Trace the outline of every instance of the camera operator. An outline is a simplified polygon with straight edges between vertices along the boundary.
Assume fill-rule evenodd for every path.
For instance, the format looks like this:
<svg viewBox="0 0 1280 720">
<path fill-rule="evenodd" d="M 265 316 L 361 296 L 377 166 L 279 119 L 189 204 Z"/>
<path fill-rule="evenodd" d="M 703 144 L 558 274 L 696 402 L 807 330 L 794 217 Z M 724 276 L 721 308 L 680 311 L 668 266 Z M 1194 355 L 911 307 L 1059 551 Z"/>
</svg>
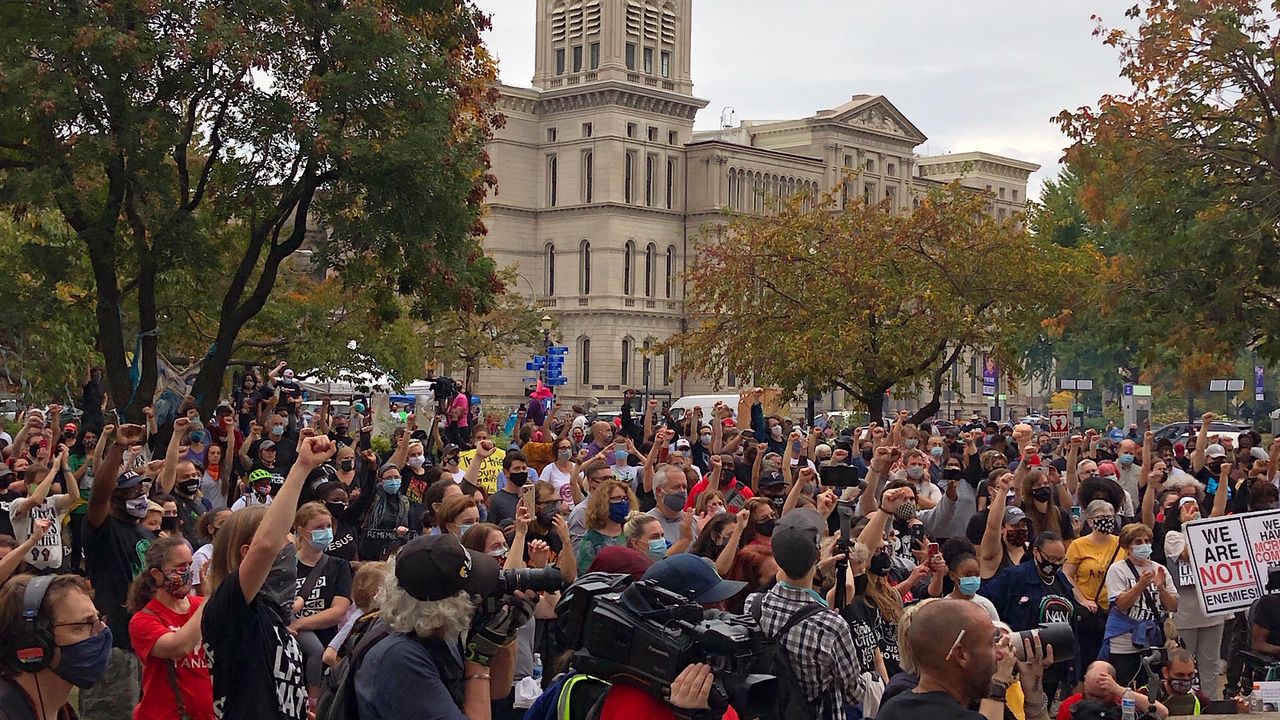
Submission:
<svg viewBox="0 0 1280 720">
<path fill-rule="evenodd" d="M 1172 715 L 1199 715 L 1204 713 L 1211 700 L 1201 688 L 1195 686 L 1197 671 L 1194 654 L 1179 647 L 1168 652 L 1167 661 L 1160 664 L 1161 686 L 1157 697 L 1163 698 L 1163 703 Z M 1147 686 L 1139 688 L 1137 692 L 1145 696 L 1152 696 Z"/>
<path fill-rule="evenodd" d="M 1170 711 L 1160 702 L 1151 703 L 1145 695 L 1136 693 L 1121 686 L 1116 680 L 1116 668 L 1107 662 L 1100 660 L 1089 665 L 1084 677 L 1083 691 L 1069 697 L 1061 703 L 1056 720 L 1072 720 L 1072 706 L 1082 701 L 1093 700 L 1108 706 L 1120 706 L 1124 697 L 1129 696 L 1134 699 L 1136 712 L 1141 715 L 1153 710 L 1161 720 L 1168 717 Z"/>
<path fill-rule="evenodd" d="M 356 667 L 356 692 L 360 719 L 369 720 L 415 717 L 489 719 L 491 699 L 506 697 L 512 688 L 516 631 L 532 618 L 534 607 L 531 597 L 519 592 L 492 613 L 477 609 L 475 598 L 491 598 L 500 586 L 498 562 L 487 555 L 467 550 L 451 535 L 415 537 L 391 560 L 381 599 L 380 618 L 392 633 L 367 649 Z M 458 640 L 466 631 L 465 646 Z"/>
<path fill-rule="evenodd" d="M 599 720 L 673 720 L 678 715 L 682 717 L 710 717 L 709 696 L 715 678 L 707 664 L 696 663 L 685 667 L 672 684 L 669 700 L 665 703 L 641 689 L 616 680 L 605 696 Z M 690 596 L 692 601 L 707 607 L 715 606 L 741 592 L 745 582 L 724 580 L 720 577 L 711 561 L 705 558 L 684 553 L 660 560 L 647 570 L 642 579 L 653 581 L 663 589 Z M 722 716 L 723 720 L 737 720 L 738 714 L 730 706 Z"/>
</svg>

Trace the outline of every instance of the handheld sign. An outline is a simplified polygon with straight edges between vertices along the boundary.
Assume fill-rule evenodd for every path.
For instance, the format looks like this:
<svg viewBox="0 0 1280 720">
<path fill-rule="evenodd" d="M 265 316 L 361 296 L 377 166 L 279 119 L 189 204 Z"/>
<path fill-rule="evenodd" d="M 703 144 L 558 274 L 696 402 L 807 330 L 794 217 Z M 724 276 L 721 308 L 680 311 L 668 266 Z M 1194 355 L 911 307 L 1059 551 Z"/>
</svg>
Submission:
<svg viewBox="0 0 1280 720">
<path fill-rule="evenodd" d="M 1268 510 L 1222 517 L 1201 519 L 1187 524 L 1184 529 L 1189 545 L 1195 581 L 1202 608 L 1207 615 L 1224 615 L 1247 609 L 1266 592 L 1268 568 L 1280 565 L 1280 510 Z"/>
</svg>

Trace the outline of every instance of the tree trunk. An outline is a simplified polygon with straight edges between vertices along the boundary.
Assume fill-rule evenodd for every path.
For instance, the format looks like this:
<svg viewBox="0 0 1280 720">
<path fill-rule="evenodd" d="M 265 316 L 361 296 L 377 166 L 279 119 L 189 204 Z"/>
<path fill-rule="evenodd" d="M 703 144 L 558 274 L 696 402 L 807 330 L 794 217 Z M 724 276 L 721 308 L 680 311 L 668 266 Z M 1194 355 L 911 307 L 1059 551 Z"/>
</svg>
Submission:
<svg viewBox="0 0 1280 720">
<path fill-rule="evenodd" d="M 860 398 L 866 404 L 869 415 L 869 422 L 874 422 L 883 424 L 883 414 L 885 398 L 884 391 L 870 393 L 870 396 L 864 396 Z"/>
<path fill-rule="evenodd" d="M 956 362 L 964 346 L 956 347 L 943 363 L 934 370 L 932 381 L 932 398 L 918 410 L 907 422 L 918 425 L 923 421 L 936 415 L 941 406 L 940 397 L 943 385 L 943 378 Z"/>
</svg>

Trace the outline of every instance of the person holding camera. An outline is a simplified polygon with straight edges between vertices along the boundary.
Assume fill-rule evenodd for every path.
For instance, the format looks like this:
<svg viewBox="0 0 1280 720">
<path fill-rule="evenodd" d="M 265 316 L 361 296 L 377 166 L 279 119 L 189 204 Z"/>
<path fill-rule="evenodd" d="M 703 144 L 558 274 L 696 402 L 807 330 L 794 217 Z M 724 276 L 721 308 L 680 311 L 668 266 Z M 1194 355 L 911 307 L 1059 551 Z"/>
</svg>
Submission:
<svg viewBox="0 0 1280 720">
<path fill-rule="evenodd" d="M 498 562 L 486 554 L 468 550 L 452 535 L 415 537 L 389 563 L 379 614 L 390 633 L 367 648 L 356 647 L 355 689 L 360 720 L 422 717 L 487 720 L 491 712 L 490 700 L 506 697 L 511 691 L 515 660 L 515 633 L 533 617 L 534 598 L 521 592 L 504 600 L 495 610 L 480 605 L 497 599 L 502 583 Z"/>
</svg>

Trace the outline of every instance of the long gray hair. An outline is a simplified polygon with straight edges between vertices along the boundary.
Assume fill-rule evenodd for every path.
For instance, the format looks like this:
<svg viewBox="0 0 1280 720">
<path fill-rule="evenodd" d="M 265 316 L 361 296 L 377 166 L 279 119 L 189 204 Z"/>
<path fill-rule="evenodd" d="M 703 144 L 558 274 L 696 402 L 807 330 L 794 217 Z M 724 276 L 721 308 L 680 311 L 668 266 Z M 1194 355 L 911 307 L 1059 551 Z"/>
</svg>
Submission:
<svg viewBox="0 0 1280 720">
<path fill-rule="evenodd" d="M 419 600 L 400 587 L 395 572 L 396 559 L 392 556 L 389 560 L 385 581 L 378 595 L 380 606 L 380 616 L 393 631 L 407 634 L 411 633 L 421 637 L 435 637 L 450 639 L 468 630 L 475 607 L 465 592 L 437 601 Z"/>
</svg>

